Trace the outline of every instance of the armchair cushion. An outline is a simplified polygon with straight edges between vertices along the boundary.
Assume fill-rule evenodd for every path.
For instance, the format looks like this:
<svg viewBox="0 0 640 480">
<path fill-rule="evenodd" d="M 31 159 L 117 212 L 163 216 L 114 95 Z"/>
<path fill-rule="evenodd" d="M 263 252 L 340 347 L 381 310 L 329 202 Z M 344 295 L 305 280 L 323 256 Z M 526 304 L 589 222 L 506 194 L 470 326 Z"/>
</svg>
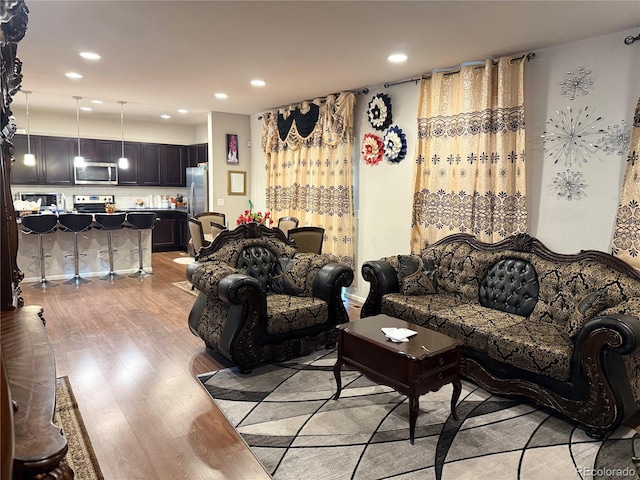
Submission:
<svg viewBox="0 0 640 480">
<path fill-rule="evenodd" d="M 258 280 L 263 291 L 267 291 L 271 282 L 271 273 L 276 262 L 276 256 L 271 250 L 264 246 L 258 245 L 251 245 L 243 249 L 238 257 L 236 265 L 237 268 L 245 270 L 246 274 Z"/>
<path fill-rule="evenodd" d="M 271 335 L 281 334 L 318 325 L 325 323 L 328 315 L 328 304 L 321 300 L 311 297 L 302 297 L 283 294 L 272 294 L 267 297 L 267 319 L 266 332 Z"/>
</svg>

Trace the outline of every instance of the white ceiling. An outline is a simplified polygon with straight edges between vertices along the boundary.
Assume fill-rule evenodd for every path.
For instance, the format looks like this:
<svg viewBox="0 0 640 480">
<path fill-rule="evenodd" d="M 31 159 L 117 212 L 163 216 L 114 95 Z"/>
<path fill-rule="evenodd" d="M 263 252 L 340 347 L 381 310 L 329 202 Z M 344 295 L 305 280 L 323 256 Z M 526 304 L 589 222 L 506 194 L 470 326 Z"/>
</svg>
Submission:
<svg viewBox="0 0 640 480">
<path fill-rule="evenodd" d="M 120 115 L 118 101 L 126 101 L 126 118 L 160 121 L 159 114 L 171 114 L 171 122 L 197 124 L 205 122 L 207 110 L 251 115 L 275 107 L 340 91 L 407 79 L 436 68 L 458 65 L 463 62 L 529 51 L 640 26 L 640 1 L 360 1 L 63 1 L 25 0 L 31 11 L 27 34 L 17 50 L 23 64 L 23 90 L 31 90 L 29 108 L 75 112 L 75 96 L 82 96 L 81 106 L 96 98 L 103 101 L 90 115 Z M 402 65 L 388 63 L 387 55 L 403 51 L 410 58 Z M 79 58 L 79 51 L 95 51 L 103 57 L 96 63 Z M 85 75 L 82 80 L 70 80 L 63 75 L 70 70 Z M 268 84 L 260 89 L 250 86 L 252 78 L 261 78 Z M 13 110 L 24 106 L 24 95 L 18 93 Z M 214 92 L 226 92 L 229 97 L 225 101 L 214 98 Z M 176 113 L 179 108 L 189 109 L 189 115 Z"/>
</svg>

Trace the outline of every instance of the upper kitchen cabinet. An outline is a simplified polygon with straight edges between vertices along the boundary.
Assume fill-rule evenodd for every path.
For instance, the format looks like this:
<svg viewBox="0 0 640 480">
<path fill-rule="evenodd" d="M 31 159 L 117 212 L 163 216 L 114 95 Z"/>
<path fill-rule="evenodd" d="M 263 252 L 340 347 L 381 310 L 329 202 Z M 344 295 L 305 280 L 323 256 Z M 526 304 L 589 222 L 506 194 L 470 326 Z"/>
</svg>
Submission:
<svg viewBox="0 0 640 480">
<path fill-rule="evenodd" d="M 160 157 L 161 185 L 182 187 L 186 185 L 186 170 L 188 154 L 186 147 L 177 145 L 162 145 Z"/>
<path fill-rule="evenodd" d="M 10 180 L 12 185 L 21 184 L 37 184 L 41 183 L 42 171 L 42 158 L 40 144 L 40 138 L 35 136 L 31 136 L 31 153 L 35 155 L 36 159 L 36 165 L 32 166 L 28 166 L 24 164 L 24 155 L 29 152 L 27 139 L 27 135 L 15 135 L 12 141 L 14 148 L 14 153 L 15 161 L 11 168 L 11 178 Z"/>
<path fill-rule="evenodd" d="M 73 158 L 76 154 L 74 147 L 73 139 L 62 137 L 45 137 L 41 137 L 43 170 L 42 171 L 42 184 L 65 185 L 73 185 Z"/>
<path fill-rule="evenodd" d="M 188 147 L 188 167 L 195 167 L 202 163 L 207 163 L 208 159 L 208 144 L 202 144 L 192 145 Z"/>
<path fill-rule="evenodd" d="M 94 140 L 93 150 L 94 155 L 91 159 L 98 162 L 113 163 L 117 162 L 121 155 L 121 142 L 110 140 Z"/>
<path fill-rule="evenodd" d="M 118 167 L 118 185 L 138 185 L 138 167 L 140 159 L 141 144 L 137 142 L 124 142 L 124 148 L 125 156 L 128 160 L 128 168 L 125 169 Z M 120 149 L 119 151 L 121 155 L 121 143 L 119 143 Z M 117 158 L 121 158 L 119 154 Z"/>
<path fill-rule="evenodd" d="M 141 153 L 139 158 L 137 171 L 138 185 L 144 186 L 157 185 L 161 185 L 160 162 L 160 145 L 156 144 L 145 144 L 141 144 Z"/>
</svg>

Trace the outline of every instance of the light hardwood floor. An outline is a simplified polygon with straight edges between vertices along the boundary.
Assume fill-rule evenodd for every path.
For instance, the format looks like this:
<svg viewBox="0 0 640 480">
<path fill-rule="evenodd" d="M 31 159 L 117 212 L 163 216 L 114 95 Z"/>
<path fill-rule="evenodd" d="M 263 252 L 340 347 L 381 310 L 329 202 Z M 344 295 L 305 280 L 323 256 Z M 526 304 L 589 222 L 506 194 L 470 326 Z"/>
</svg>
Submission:
<svg viewBox="0 0 640 480">
<path fill-rule="evenodd" d="M 68 376 L 105 478 L 117 480 L 142 479 L 251 479 L 270 478 L 245 444 L 198 382 L 195 375 L 227 367 L 228 363 L 207 353 L 201 340 L 191 334 L 187 326 L 187 317 L 195 297 L 171 284 L 185 279 L 186 266 L 173 262 L 174 258 L 186 255 L 180 252 L 153 253 L 153 276 L 142 279 L 126 278 L 112 282 L 93 279 L 91 283 L 75 286 L 62 284 L 43 291 L 22 284 L 25 305 L 42 305 L 49 335 L 54 348 L 58 376 Z M 349 308 L 351 318 L 360 316 L 356 306 Z"/>
</svg>

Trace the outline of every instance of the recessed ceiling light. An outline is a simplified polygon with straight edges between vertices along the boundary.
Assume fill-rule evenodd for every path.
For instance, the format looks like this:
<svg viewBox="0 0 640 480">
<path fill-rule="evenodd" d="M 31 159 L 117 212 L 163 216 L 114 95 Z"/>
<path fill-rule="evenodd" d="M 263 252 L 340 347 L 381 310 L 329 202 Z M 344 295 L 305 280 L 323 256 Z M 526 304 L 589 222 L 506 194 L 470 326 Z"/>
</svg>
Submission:
<svg viewBox="0 0 640 480">
<path fill-rule="evenodd" d="M 188 110 L 184 109 L 178 109 L 178 111 L 177 109 L 178 113 L 184 114 L 188 113 Z"/>
<path fill-rule="evenodd" d="M 83 58 L 90 60 L 98 60 L 102 57 L 100 55 L 93 52 L 81 52 L 79 55 Z"/>
<path fill-rule="evenodd" d="M 164 119 L 170 119 L 171 117 L 171 116 L 166 114 L 162 114 L 160 117 Z"/>
<path fill-rule="evenodd" d="M 84 77 L 80 74 L 75 72 L 68 72 L 64 74 L 66 75 L 65 76 L 72 79 L 80 79 Z"/>
<path fill-rule="evenodd" d="M 401 63 L 406 61 L 408 57 L 404 54 L 398 53 L 394 54 L 393 54 L 388 57 L 388 60 L 393 63 Z"/>
<path fill-rule="evenodd" d="M 218 92 L 220 93 L 215 93 L 214 96 L 219 99 L 227 99 L 228 97 L 228 95 L 224 93 Z"/>
<path fill-rule="evenodd" d="M 81 110 L 86 111 L 92 111 L 92 108 L 91 107 L 83 106 L 85 107 L 80 107 Z"/>
<path fill-rule="evenodd" d="M 262 87 L 266 85 L 266 82 L 262 80 L 258 79 L 254 79 L 250 81 L 251 85 L 258 87 Z"/>
<path fill-rule="evenodd" d="M 96 99 L 92 100 L 91 99 L 91 103 L 96 104 L 103 104 L 103 101 Z"/>
</svg>

